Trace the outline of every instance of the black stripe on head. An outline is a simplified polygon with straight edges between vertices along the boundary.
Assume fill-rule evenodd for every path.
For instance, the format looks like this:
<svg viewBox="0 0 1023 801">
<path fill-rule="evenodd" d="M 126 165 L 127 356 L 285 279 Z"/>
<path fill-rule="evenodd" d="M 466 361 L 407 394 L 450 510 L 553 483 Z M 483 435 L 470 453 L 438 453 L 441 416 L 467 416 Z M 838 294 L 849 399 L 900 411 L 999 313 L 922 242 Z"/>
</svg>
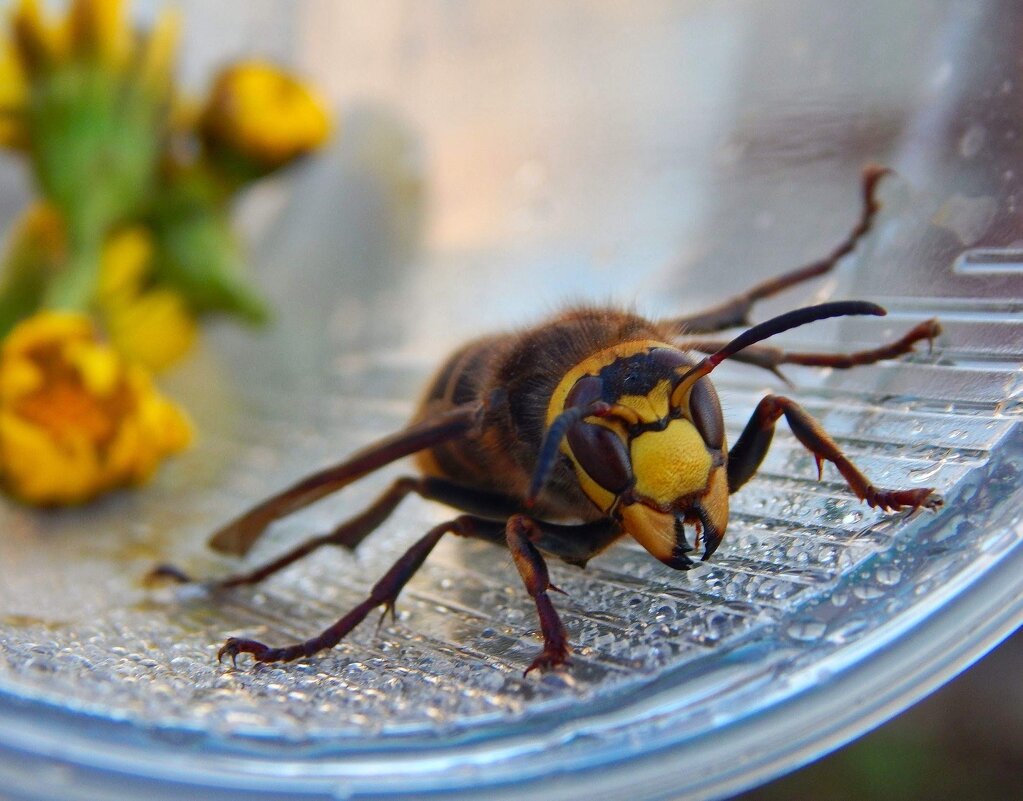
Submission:
<svg viewBox="0 0 1023 801">
<path fill-rule="evenodd" d="M 694 362 L 681 351 L 670 348 L 654 348 L 648 351 L 617 359 L 600 370 L 599 376 L 603 383 L 603 400 L 609 403 L 613 403 L 623 396 L 647 396 L 662 380 L 675 381 L 680 367 L 691 367 Z"/>
</svg>

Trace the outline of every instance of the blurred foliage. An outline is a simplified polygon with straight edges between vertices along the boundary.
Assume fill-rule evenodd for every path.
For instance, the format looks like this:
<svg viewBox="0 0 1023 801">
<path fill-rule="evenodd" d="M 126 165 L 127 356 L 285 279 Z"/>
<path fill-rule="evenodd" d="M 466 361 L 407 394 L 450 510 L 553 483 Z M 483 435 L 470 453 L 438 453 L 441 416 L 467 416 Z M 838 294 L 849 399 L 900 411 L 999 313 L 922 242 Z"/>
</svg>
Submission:
<svg viewBox="0 0 1023 801">
<path fill-rule="evenodd" d="M 235 198 L 253 183 L 288 166 L 323 145 L 332 127 L 323 103 L 311 88 L 273 64 L 250 59 L 226 66 L 213 80 L 207 96 L 196 101 L 182 95 L 174 79 L 179 22 L 176 14 L 164 11 L 149 30 L 131 25 L 122 0 L 70 0 L 63 15 L 50 16 L 37 0 L 19 0 L 13 8 L 6 33 L 0 33 L 0 144 L 25 157 L 39 196 L 13 225 L 0 268 L 0 336 L 10 337 L 28 322 L 41 330 L 54 326 L 53 311 L 66 312 L 80 322 L 91 318 L 125 363 L 123 369 L 163 370 L 181 359 L 195 342 L 202 319 L 223 312 L 251 325 L 268 318 L 266 304 L 244 277 L 244 248 L 233 230 L 231 215 Z M 27 449 L 5 449 L 0 431 L 0 478 L 14 491 L 14 476 L 24 474 Z M 38 405 L 65 416 L 98 398 L 87 391 L 73 402 Z M 69 492 L 47 496 L 46 503 L 81 500 L 94 492 Z M 65 420 L 37 420 L 48 431 L 64 430 Z M 16 492 L 22 499 L 34 500 L 32 492 Z M 0 402 L 0 415 L 14 412 Z"/>
<path fill-rule="evenodd" d="M 243 278 L 244 251 L 231 226 L 233 198 L 255 181 L 284 168 L 322 145 L 332 129 L 324 105 L 309 87 L 276 66 L 252 59 L 226 66 L 214 79 L 208 96 L 197 103 L 181 95 L 173 79 L 178 23 L 176 15 L 163 13 L 149 32 L 130 27 L 120 0 L 73 0 L 65 17 L 49 19 L 35 0 L 21 0 L 11 17 L 10 36 L 0 46 L 0 143 L 26 155 L 42 199 L 14 228 L 0 278 L 0 336 L 16 322 L 43 307 L 97 312 L 105 328 L 110 326 L 96 302 L 105 243 L 125 228 L 147 230 L 152 244 L 145 286 L 177 293 L 193 318 L 221 311 L 254 325 L 267 319 L 265 304 Z M 165 353 L 148 366 L 165 367 Z"/>
</svg>

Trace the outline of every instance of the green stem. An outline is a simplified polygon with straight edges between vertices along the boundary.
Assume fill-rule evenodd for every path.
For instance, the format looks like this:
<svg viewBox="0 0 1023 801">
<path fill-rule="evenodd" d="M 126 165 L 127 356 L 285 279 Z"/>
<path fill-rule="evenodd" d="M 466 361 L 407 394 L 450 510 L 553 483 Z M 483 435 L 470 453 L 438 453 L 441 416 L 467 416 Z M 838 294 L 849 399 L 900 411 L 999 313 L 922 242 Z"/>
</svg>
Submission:
<svg viewBox="0 0 1023 801">
<path fill-rule="evenodd" d="M 99 277 L 102 242 L 102 226 L 81 224 L 69 226 L 68 236 L 69 256 L 64 269 L 54 277 L 47 290 L 43 304 L 46 308 L 82 312 L 87 311 L 93 300 Z"/>
</svg>

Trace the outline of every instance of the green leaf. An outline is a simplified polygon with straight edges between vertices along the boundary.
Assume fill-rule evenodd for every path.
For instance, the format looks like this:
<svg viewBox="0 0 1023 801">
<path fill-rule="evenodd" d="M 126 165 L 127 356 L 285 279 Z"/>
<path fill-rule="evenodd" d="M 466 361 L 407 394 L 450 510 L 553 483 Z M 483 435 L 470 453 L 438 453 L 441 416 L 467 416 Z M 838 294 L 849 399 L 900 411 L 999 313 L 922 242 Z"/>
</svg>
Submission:
<svg viewBox="0 0 1023 801">
<path fill-rule="evenodd" d="M 263 324 L 269 316 L 265 302 L 242 280 L 241 269 L 243 261 L 242 250 L 231 228 L 227 212 L 220 202 L 214 187 L 195 175 L 183 178 L 164 192 L 154 212 L 152 223 L 156 246 L 155 282 L 172 286 L 181 292 L 197 312 L 225 312 L 234 314 L 250 324 Z"/>
</svg>

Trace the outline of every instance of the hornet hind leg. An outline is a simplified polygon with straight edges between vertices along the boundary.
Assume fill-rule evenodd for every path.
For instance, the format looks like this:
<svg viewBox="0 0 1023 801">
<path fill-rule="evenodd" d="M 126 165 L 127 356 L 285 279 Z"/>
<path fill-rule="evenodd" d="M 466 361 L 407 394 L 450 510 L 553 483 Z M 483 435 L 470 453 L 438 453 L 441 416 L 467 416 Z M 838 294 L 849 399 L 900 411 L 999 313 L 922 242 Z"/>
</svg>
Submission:
<svg viewBox="0 0 1023 801">
<path fill-rule="evenodd" d="M 239 654 L 249 653 L 257 662 L 289 661 L 312 655 L 335 646 L 377 607 L 393 612 L 398 595 L 446 533 L 498 543 L 505 542 L 526 588 L 536 605 L 544 643 L 543 650 L 524 672 L 554 667 L 566 663 L 571 650 L 565 628 L 550 599 L 548 590 L 559 591 L 550 581 L 548 568 L 540 550 L 550 548 L 554 554 L 574 563 L 582 563 L 620 536 L 620 529 L 611 521 L 574 526 L 541 524 L 522 514 L 514 514 L 505 521 L 488 519 L 473 515 L 463 515 L 433 528 L 400 557 L 382 578 L 374 585 L 366 599 L 325 630 L 305 641 L 281 647 L 271 647 L 253 639 L 229 638 L 218 653 L 219 658 L 230 657 L 234 662 Z M 589 541 L 589 547 L 580 544 L 580 540 Z"/>
<path fill-rule="evenodd" d="M 415 494 L 427 500 L 438 501 L 464 512 L 503 519 L 518 510 L 512 499 L 468 489 L 439 478 L 405 476 L 399 478 L 362 512 L 340 524 L 331 531 L 309 539 L 269 562 L 249 571 L 206 582 L 209 587 L 221 589 L 256 584 L 325 546 L 334 546 L 353 550 L 370 534 L 386 521 L 408 495 Z M 173 565 L 162 565 L 150 572 L 149 579 L 170 579 L 182 583 L 192 582 L 192 578 Z"/>
<path fill-rule="evenodd" d="M 302 642 L 282 647 L 271 647 L 255 640 L 230 637 L 217 654 L 219 659 L 229 656 L 234 663 L 239 653 L 248 653 L 258 662 L 290 661 L 298 658 L 311 656 L 322 650 L 332 648 L 365 619 L 374 608 L 383 606 L 385 612 L 393 611 L 396 600 L 402 589 L 420 567 L 444 534 L 453 533 L 463 536 L 473 536 L 478 525 L 489 523 L 470 516 L 462 516 L 434 527 L 408 550 L 371 589 L 368 597 L 336 622 L 316 636 Z"/>
<path fill-rule="evenodd" d="M 888 169 L 874 165 L 865 168 L 862 174 L 863 203 L 860 219 L 844 240 L 829 254 L 823 258 L 799 268 L 764 281 L 716 306 L 695 314 L 676 318 L 667 321 L 677 335 L 712 333 L 732 328 L 750 326 L 749 313 L 757 301 L 773 296 L 793 286 L 827 273 L 845 256 L 850 253 L 869 231 L 880 206 L 876 198 L 876 188 L 882 177 L 889 173 Z"/>
</svg>

